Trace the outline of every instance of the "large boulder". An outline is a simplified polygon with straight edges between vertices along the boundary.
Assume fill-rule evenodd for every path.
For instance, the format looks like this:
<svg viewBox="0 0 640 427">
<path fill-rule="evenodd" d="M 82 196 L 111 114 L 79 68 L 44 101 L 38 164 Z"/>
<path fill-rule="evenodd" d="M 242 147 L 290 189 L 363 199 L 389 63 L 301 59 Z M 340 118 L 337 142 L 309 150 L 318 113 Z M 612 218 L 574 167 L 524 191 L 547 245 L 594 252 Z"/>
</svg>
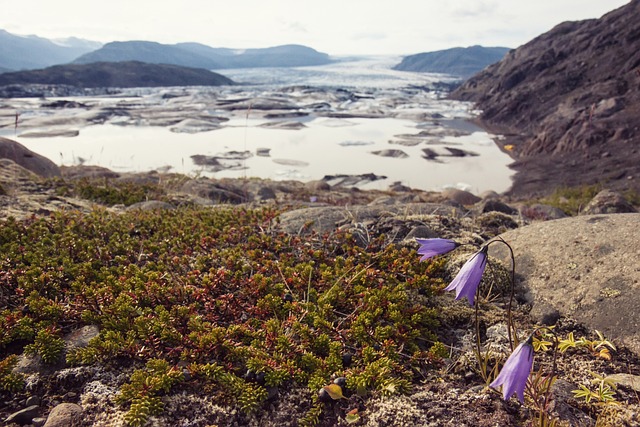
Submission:
<svg viewBox="0 0 640 427">
<path fill-rule="evenodd" d="M 640 212 L 626 214 L 588 215 L 535 223 L 500 235 L 513 248 L 519 285 L 525 293 L 525 300 L 533 304 L 531 313 L 535 320 L 541 320 L 549 312 L 556 311 L 561 316 L 573 318 L 592 329 L 600 330 L 607 337 L 622 343 L 640 355 L 640 312 L 637 308 L 640 304 L 640 243 L 637 238 L 637 231 L 640 226 Z M 490 255 L 510 263 L 509 253 L 504 245 L 494 244 L 490 246 Z"/>
<path fill-rule="evenodd" d="M 57 165 L 47 158 L 31 151 L 19 143 L 10 139 L 0 137 L 0 159 L 4 158 L 12 161 L 26 169 L 44 178 L 56 177 L 61 175 L 60 169 Z"/>
</svg>

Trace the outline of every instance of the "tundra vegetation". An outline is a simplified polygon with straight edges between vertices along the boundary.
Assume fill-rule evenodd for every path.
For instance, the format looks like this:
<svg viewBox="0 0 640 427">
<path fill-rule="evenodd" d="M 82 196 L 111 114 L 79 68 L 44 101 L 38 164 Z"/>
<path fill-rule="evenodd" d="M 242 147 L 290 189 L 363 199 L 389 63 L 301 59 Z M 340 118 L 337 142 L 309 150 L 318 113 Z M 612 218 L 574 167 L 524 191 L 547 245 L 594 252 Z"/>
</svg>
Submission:
<svg viewBox="0 0 640 427">
<path fill-rule="evenodd" d="M 26 376 L 13 370 L 22 353 L 40 358 L 46 366 L 98 366 L 102 369 L 131 372 L 114 400 L 126 412 L 125 421 L 132 426 L 144 426 L 151 416 L 162 414 L 166 396 L 182 393 L 205 393 L 251 417 L 293 390 L 303 390 L 303 415 L 293 422 L 303 425 L 340 422 L 357 423 L 367 419 L 367 404 L 373 398 L 407 394 L 429 382 L 452 381 L 484 386 L 481 392 L 498 401 L 502 393 L 489 387 L 508 354 L 497 352 L 465 352 L 454 339 L 453 330 L 467 329 L 474 334 L 474 311 L 467 300 L 455 301 L 443 292 L 453 275 L 445 257 L 437 256 L 421 261 L 416 242 L 393 243 L 383 234 L 370 236 L 366 248 L 348 232 L 286 234 L 278 228 L 279 214 L 292 206 L 185 206 L 170 210 L 129 210 L 115 212 L 99 205 L 91 212 L 62 211 L 20 220 L 10 218 L 0 223 L 0 390 L 5 395 L 27 395 Z M 575 358 L 595 364 L 597 383 L 585 379 L 584 372 L 568 374 L 580 386 L 575 394 L 581 410 L 595 418 L 610 416 L 615 405 L 637 401 L 635 394 L 620 390 L 605 376 L 625 368 L 615 364 L 616 347 L 602 336 L 574 335 L 561 327 L 541 329 L 531 344 L 536 350 L 536 363 L 525 392 L 524 407 L 514 400 L 503 403 L 521 425 L 564 425 L 554 410 L 552 387 L 561 366 L 568 373 Z M 513 323 L 525 317 L 518 307 L 510 315 L 495 308 L 509 299 L 510 272 L 490 262 L 475 295 L 475 324 Z M 117 185 L 86 180 L 74 182 L 49 182 L 62 194 L 75 194 L 107 204 L 131 204 L 147 198 L 163 199 L 164 187 L 129 184 Z M 84 346 L 66 349 L 64 336 L 86 325 L 96 326 L 100 333 Z M 453 219 L 443 217 L 436 220 L 449 223 Z"/>
</svg>

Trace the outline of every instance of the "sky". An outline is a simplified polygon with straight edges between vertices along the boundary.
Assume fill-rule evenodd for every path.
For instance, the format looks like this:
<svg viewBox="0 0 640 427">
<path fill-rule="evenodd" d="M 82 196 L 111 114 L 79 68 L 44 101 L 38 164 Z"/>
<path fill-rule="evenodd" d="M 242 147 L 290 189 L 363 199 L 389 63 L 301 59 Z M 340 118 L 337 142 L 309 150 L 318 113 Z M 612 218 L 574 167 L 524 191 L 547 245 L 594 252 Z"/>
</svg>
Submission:
<svg viewBox="0 0 640 427">
<path fill-rule="evenodd" d="M 287 44 L 302 44 L 333 56 L 348 55 L 404 55 L 472 45 L 518 47 L 562 22 L 595 18 L 626 4 L 629 0 L 318 0 L 182 0 L 171 2 L 160 0 L 112 0 L 106 1 L 78 0 L 0 0 L 0 28 L 17 35 L 35 35 L 46 38 L 76 37 L 100 42 L 142 40 L 171 44 L 182 42 L 199 42 L 213 47 L 244 48 L 262 48 Z"/>
</svg>

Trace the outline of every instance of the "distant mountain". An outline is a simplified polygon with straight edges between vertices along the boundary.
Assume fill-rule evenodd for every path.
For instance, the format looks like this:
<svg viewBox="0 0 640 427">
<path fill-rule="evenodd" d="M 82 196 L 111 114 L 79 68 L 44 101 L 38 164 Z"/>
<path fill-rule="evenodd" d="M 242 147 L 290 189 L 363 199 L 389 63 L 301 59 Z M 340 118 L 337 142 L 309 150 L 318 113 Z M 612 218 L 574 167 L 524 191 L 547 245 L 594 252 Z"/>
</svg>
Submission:
<svg viewBox="0 0 640 427">
<path fill-rule="evenodd" d="M 4 30 L 0 30 L 0 69 L 16 70 L 44 68 L 52 65 L 70 62 L 81 55 L 92 51 L 101 47 L 101 43 L 72 38 L 55 41 L 35 36 L 20 36 L 12 34 Z"/>
<path fill-rule="evenodd" d="M 99 62 L 110 62 L 137 61 L 155 64 L 170 64 L 188 67 L 203 68 L 208 69 L 221 68 L 221 64 L 215 60 L 215 55 L 207 56 L 185 49 L 172 45 L 166 45 L 154 42 L 144 41 L 127 41 L 125 42 L 113 42 L 105 44 L 102 48 L 85 54 L 74 60 L 73 63 L 78 64 L 85 64 Z"/>
<path fill-rule="evenodd" d="M 289 44 L 280 46 L 260 49 L 248 49 L 237 55 L 230 58 L 227 68 L 264 67 L 288 67 L 301 66 L 322 65 L 332 62 L 327 54 L 319 52 L 311 48 L 300 45 Z"/>
<path fill-rule="evenodd" d="M 235 83 L 226 77 L 205 69 L 190 68 L 166 64 L 151 64 L 134 61 L 126 62 L 105 62 L 99 63 L 58 65 L 39 70 L 22 71 L 0 74 L 0 85 L 47 84 L 67 85 L 84 88 L 111 87 L 152 87 L 175 86 L 210 86 L 231 85 Z"/>
<path fill-rule="evenodd" d="M 126 42 L 114 42 L 106 44 L 101 49 L 82 55 L 73 62 L 76 63 L 131 61 L 132 60 L 160 64 L 171 64 L 190 67 L 213 69 L 221 69 L 255 67 L 282 67 L 320 65 L 332 62 L 327 54 L 319 52 L 311 48 L 298 45 L 286 45 L 261 49 L 236 50 L 225 48 L 214 48 L 196 43 L 184 43 L 169 45 L 146 41 L 128 41 Z"/>
<path fill-rule="evenodd" d="M 510 49 L 505 47 L 483 47 L 478 45 L 465 48 L 459 47 L 443 50 L 416 54 L 404 57 L 401 63 L 394 67 L 394 70 L 419 72 L 442 73 L 453 75 L 463 78 L 467 78 L 477 73 L 489 65 L 501 60 Z"/>
</svg>

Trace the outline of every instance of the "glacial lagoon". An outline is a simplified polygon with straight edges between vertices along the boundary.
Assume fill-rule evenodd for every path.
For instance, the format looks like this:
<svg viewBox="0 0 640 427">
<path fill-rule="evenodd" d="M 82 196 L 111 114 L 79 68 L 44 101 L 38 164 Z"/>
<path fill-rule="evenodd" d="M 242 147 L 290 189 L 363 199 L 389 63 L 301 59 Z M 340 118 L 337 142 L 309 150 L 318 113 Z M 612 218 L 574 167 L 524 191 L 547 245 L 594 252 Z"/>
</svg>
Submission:
<svg viewBox="0 0 640 427">
<path fill-rule="evenodd" d="M 477 113 L 470 104 L 447 100 L 438 83 L 452 81 L 448 76 L 393 71 L 390 67 L 398 58 L 356 58 L 325 66 L 276 69 L 247 69 L 218 71 L 240 83 L 237 87 L 128 89 L 109 95 L 11 99 L 1 100 L 0 117 L 4 122 L 0 135 L 11 138 L 60 165 L 87 164 L 103 166 L 118 172 L 157 170 L 214 177 L 258 177 L 279 180 L 291 179 L 305 181 L 321 179 L 327 175 L 375 174 L 386 178 L 363 184 L 362 188 L 386 189 L 396 181 L 413 188 L 429 190 L 457 187 L 480 193 L 486 190 L 506 191 L 511 183 L 510 157 L 498 149 L 494 141 L 498 136 L 489 134 L 467 122 Z M 15 111 L 20 115 L 17 129 L 10 121 Z"/>
</svg>

